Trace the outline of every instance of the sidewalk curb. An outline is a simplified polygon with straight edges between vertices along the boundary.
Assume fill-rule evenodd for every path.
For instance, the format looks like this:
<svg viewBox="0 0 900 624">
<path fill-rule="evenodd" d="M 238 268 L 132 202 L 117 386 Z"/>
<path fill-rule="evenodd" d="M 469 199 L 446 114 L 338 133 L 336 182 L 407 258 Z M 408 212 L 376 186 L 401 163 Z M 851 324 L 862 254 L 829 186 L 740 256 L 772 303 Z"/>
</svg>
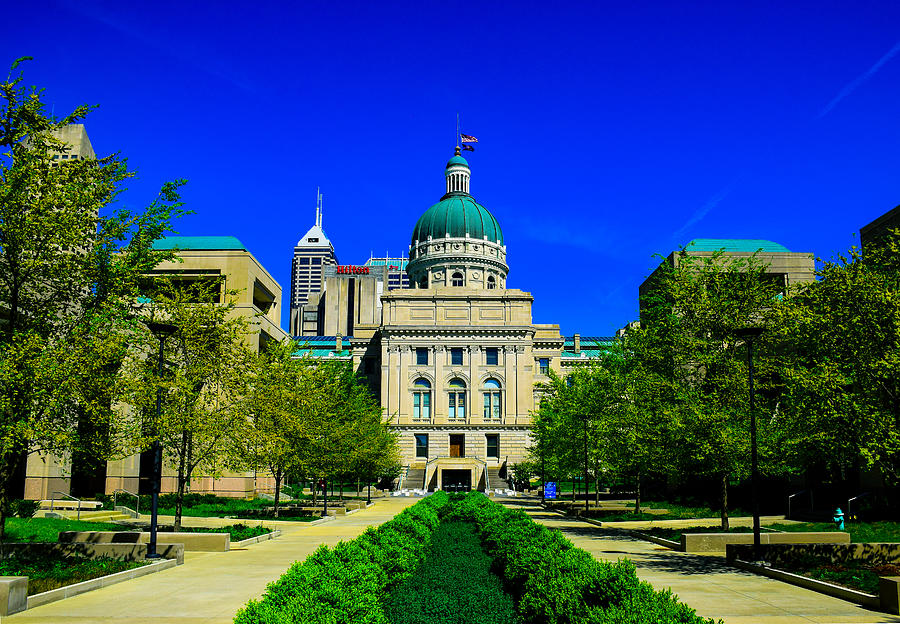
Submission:
<svg viewBox="0 0 900 624">
<path fill-rule="evenodd" d="M 282 532 L 281 530 L 273 530 L 268 533 L 236 542 L 230 544 L 230 549 L 241 548 L 264 541 L 275 539 L 281 536 Z"/>
<path fill-rule="evenodd" d="M 168 569 L 179 565 L 175 559 L 168 559 L 136 568 L 74 584 L 33 595 L 28 597 L 26 610 L 61 600 L 125 581 L 141 577 Z"/>
</svg>

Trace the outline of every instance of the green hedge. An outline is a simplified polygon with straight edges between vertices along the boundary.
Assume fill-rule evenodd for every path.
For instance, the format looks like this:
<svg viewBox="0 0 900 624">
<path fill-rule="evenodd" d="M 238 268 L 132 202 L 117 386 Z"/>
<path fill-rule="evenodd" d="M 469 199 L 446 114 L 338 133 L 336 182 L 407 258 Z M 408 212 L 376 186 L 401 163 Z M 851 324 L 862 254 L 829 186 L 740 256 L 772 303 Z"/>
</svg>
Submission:
<svg viewBox="0 0 900 624">
<path fill-rule="evenodd" d="M 443 492 L 436 492 L 376 529 L 370 529 L 353 541 L 340 543 L 332 549 L 322 546 L 304 561 L 295 563 L 282 577 L 270 584 L 262 600 L 252 601 L 236 615 L 235 624 L 334 624 L 339 623 L 388 624 L 382 608 L 382 600 L 390 584 L 401 582 L 413 572 L 421 560 L 432 534 L 440 522 L 438 511 L 448 503 L 448 496 Z"/>
<path fill-rule="evenodd" d="M 576 548 L 560 534 L 534 522 L 523 512 L 510 510 L 489 500 L 482 494 L 474 492 L 450 509 L 447 518 L 475 521 L 485 548 L 494 561 L 494 566 L 515 599 L 520 616 L 527 624 L 592 624 L 613 623 L 654 624 L 661 623 L 696 624 L 713 622 L 697 616 L 694 610 L 682 603 L 669 591 L 657 591 L 649 584 L 638 579 L 633 564 L 626 560 L 614 564 L 598 561 L 585 551 Z"/>
<path fill-rule="evenodd" d="M 472 522 L 443 521 L 433 535 L 422 562 L 411 576 L 391 590 L 383 601 L 385 614 L 392 624 L 519 624 L 512 596 L 504 592 L 501 580 L 491 572 L 492 559 L 484 552 Z"/>
</svg>

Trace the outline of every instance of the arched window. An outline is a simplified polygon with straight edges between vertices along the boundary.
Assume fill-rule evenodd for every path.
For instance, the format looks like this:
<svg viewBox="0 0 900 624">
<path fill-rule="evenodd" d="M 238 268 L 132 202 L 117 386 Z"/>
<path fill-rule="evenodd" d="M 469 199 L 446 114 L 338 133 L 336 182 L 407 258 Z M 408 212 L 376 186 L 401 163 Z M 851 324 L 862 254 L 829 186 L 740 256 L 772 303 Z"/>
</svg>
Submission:
<svg viewBox="0 0 900 624">
<path fill-rule="evenodd" d="M 429 278 L 425 277 L 420 280 L 419 284 L 419 288 L 426 289 L 428 288 L 428 279 Z"/>
<path fill-rule="evenodd" d="M 449 406 L 448 414 L 450 419 L 464 420 L 466 417 L 466 383 L 460 379 L 456 378 L 449 382 L 448 404 Z"/>
<path fill-rule="evenodd" d="M 490 275 L 487 279 L 487 289 L 495 289 L 496 287 L 496 282 L 494 277 Z"/>
<path fill-rule="evenodd" d="M 423 378 L 418 378 L 413 385 L 413 419 L 430 419 L 431 385 L 429 381 Z"/>
<path fill-rule="evenodd" d="M 502 411 L 501 384 L 495 379 L 491 378 L 484 382 L 483 402 L 484 408 L 483 416 L 485 420 L 500 420 Z"/>
<path fill-rule="evenodd" d="M 451 281 L 451 285 L 454 287 L 463 287 L 463 276 L 460 272 L 455 272 L 452 276 Z"/>
</svg>

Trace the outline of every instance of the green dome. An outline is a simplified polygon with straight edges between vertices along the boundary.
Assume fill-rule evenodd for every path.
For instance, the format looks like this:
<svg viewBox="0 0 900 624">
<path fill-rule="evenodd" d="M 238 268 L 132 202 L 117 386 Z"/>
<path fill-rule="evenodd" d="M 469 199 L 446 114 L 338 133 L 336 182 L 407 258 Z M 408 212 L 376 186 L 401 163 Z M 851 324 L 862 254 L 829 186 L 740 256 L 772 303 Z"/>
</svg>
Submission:
<svg viewBox="0 0 900 624">
<path fill-rule="evenodd" d="M 412 245 L 427 240 L 430 235 L 433 239 L 441 239 L 447 236 L 459 238 L 463 238 L 468 234 L 470 238 L 489 241 L 502 245 L 504 244 L 502 232 L 499 223 L 487 209 L 478 203 L 469 194 L 454 194 L 444 198 L 429 208 L 420 218 L 416 224 L 412 236 Z M 451 162 L 457 158 L 465 162 L 461 157 L 454 157 Z"/>
<path fill-rule="evenodd" d="M 468 167 L 469 165 L 466 159 L 459 155 L 454 155 L 447 163 L 446 168 L 449 168 L 454 165 L 463 165 Z"/>
</svg>

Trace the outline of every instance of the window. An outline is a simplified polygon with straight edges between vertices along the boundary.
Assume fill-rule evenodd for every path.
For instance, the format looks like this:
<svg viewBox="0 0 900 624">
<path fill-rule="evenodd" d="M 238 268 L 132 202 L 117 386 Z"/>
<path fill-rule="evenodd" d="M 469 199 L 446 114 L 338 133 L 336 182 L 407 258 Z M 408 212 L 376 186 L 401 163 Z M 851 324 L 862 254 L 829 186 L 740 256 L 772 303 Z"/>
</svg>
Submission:
<svg viewBox="0 0 900 624">
<path fill-rule="evenodd" d="M 415 381 L 413 388 L 413 419 L 430 419 L 431 385 L 426 379 L 421 378 Z"/>
<path fill-rule="evenodd" d="M 452 275 L 451 282 L 452 287 L 459 287 L 463 286 L 463 276 L 461 273 L 457 272 Z"/>
<path fill-rule="evenodd" d="M 416 364 L 421 365 L 428 366 L 428 348 L 421 347 L 415 349 L 416 355 Z"/>
<path fill-rule="evenodd" d="M 539 371 L 541 375 L 549 375 L 549 358 L 539 358 Z"/>
<path fill-rule="evenodd" d="M 458 366 L 463 366 L 463 348 L 451 348 L 451 365 Z"/>
<path fill-rule="evenodd" d="M 499 459 L 500 455 L 499 442 L 499 434 L 486 434 L 487 450 L 486 454 L 488 458 L 495 458 Z"/>
<path fill-rule="evenodd" d="M 311 264 L 314 265 L 321 265 L 322 263 L 322 258 L 311 258 Z"/>
<path fill-rule="evenodd" d="M 493 347 L 485 349 L 485 353 L 486 365 L 498 365 L 499 361 L 498 354 L 498 348 Z"/>
<path fill-rule="evenodd" d="M 487 280 L 487 288 L 490 289 L 495 289 L 496 287 L 496 282 L 494 277 L 493 276 L 489 276 Z"/>
<path fill-rule="evenodd" d="M 428 457 L 428 434 L 414 434 L 415 440 L 416 457 L 419 458 L 419 457 L 426 458 Z"/>
<path fill-rule="evenodd" d="M 308 265 L 310 264 L 310 260 L 309 258 L 301 257 L 302 258 L 298 258 L 298 260 L 299 264 L 304 265 Z"/>
<path fill-rule="evenodd" d="M 319 242 L 319 238 L 317 237 L 311 237 L 307 238 L 307 240 L 308 243 L 315 243 Z"/>
<path fill-rule="evenodd" d="M 483 401 L 484 399 L 484 410 L 483 415 L 485 420 L 499 420 L 501 417 L 501 398 L 500 383 L 494 379 L 487 379 L 484 384 Z"/>
<path fill-rule="evenodd" d="M 448 397 L 449 405 L 448 414 L 450 419 L 459 419 L 464 420 L 466 417 L 466 384 L 462 380 L 457 378 L 450 381 L 449 385 L 450 391 Z"/>
</svg>

